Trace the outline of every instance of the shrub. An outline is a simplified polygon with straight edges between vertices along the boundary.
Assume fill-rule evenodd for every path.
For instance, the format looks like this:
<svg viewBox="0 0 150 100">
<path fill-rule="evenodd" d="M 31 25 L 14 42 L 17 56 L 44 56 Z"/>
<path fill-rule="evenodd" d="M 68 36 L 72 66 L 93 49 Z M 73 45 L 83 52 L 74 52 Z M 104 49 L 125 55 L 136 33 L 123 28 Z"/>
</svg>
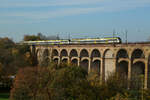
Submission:
<svg viewBox="0 0 150 100">
<path fill-rule="evenodd" d="M 126 76 L 118 74 L 119 73 L 114 73 L 109 76 L 105 82 L 102 82 L 99 75 L 94 73 L 90 73 L 88 76 L 88 74 L 85 70 L 80 67 L 64 64 L 56 65 L 58 64 L 50 63 L 52 64 L 48 67 L 31 67 L 20 69 L 15 79 L 12 90 L 11 91 L 11 100 L 134 100 L 139 99 L 139 100 L 143 97 L 144 100 L 148 100 L 150 99 L 149 94 L 150 96 L 150 92 L 147 90 L 148 91 L 143 90 L 135 91 L 127 89 L 127 84 L 129 83 Z"/>
</svg>

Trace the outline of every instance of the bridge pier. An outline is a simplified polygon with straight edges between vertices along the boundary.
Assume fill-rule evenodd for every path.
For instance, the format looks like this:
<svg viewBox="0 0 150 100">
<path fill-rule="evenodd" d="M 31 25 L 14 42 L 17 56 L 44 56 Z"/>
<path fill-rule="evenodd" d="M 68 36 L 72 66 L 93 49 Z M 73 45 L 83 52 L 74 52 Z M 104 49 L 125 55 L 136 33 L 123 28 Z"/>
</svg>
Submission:
<svg viewBox="0 0 150 100">
<path fill-rule="evenodd" d="M 91 71 L 91 58 L 87 59 L 89 60 L 89 64 L 88 62 L 89 65 L 88 66 L 88 73 L 92 72 Z"/>
<path fill-rule="evenodd" d="M 101 59 L 100 72 L 100 79 L 102 82 L 105 78 L 104 77 L 104 58 L 101 58 Z"/>
<path fill-rule="evenodd" d="M 147 89 L 148 77 L 148 59 L 146 59 L 145 62 L 145 69 L 144 82 L 144 89 Z"/>
<path fill-rule="evenodd" d="M 129 57 L 128 62 L 128 89 L 130 87 L 131 75 L 131 59 Z"/>
</svg>

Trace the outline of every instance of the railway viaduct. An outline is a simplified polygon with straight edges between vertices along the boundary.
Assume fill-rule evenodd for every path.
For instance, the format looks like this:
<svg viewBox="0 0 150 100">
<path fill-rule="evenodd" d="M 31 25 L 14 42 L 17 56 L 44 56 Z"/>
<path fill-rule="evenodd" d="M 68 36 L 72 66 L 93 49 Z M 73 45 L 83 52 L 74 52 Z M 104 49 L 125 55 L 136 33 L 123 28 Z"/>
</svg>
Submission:
<svg viewBox="0 0 150 100">
<path fill-rule="evenodd" d="M 150 43 L 130 43 L 128 44 L 74 44 L 62 45 L 64 44 L 58 45 L 41 45 L 31 46 L 32 53 L 33 51 L 37 56 L 38 62 L 40 63 L 43 61 L 53 61 L 59 64 L 59 63 L 63 62 L 70 63 L 83 67 L 87 72 L 95 72 L 101 76 L 99 77 L 103 80 L 107 79 L 110 73 L 118 71 L 125 74 L 129 80 L 134 79 L 134 76 L 138 75 L 142 75 L 144 80 L 144 88 L 150 88 Z"/>
</svg>

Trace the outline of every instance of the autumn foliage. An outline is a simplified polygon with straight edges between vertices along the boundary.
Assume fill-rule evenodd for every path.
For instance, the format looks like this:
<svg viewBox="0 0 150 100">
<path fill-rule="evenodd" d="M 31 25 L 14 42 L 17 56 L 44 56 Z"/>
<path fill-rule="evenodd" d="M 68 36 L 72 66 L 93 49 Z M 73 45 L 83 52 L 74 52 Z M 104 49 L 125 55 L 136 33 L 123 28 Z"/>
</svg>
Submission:
<svg viewBox="0 0 150 100">
<path fill-rule="evenodd" d="M 30 100 L 32 98 L 33 100 L 37 100 L 37 99 L 39 95 L 41 99 L 42 98 L 46 100 L 48 100 L 49 96 L 50 95 L 48 89 L 48 85 L 50 81 L 51 77 L 50 76 L 49 70 L 48 72 L 47 68 L 35 67 L 29 67 L 21 69 L 20 69 L 16 77 L 13 88 L 11 91 L 11 99 L 14 100 Z M 46 91 L 47 94 L 45 94 Z M 44 94 L 44 97 L 43 95 Z"/>
<path fill-rule="evenodd" d="M 11 91 L 11 100 L 65 100 L 63 99 L 72 100 L 89 100 L 96 99 L 96 94 L 95 96 L 94 90 L 87 79 L 87 75 L 86 71 L 85 71 L 79 67 L 63 65 L 59 66 L 58 65 L 54 65 L 50 67 L 31 67 L 20 69 L 15 79 L 13 87 Z"/>
</svg>

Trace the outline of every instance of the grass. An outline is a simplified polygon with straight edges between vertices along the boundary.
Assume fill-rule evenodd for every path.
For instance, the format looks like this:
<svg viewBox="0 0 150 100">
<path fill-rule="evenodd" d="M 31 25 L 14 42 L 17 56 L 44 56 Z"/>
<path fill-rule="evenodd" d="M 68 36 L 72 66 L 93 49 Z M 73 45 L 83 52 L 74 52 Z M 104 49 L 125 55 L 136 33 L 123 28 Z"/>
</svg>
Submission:
<svg viewBox="0 0 150 100">
<path fill-rule="evenodd" d="M 0 93 L 0 100 L 9 100 L 9 93 Z"/>
</svg>

